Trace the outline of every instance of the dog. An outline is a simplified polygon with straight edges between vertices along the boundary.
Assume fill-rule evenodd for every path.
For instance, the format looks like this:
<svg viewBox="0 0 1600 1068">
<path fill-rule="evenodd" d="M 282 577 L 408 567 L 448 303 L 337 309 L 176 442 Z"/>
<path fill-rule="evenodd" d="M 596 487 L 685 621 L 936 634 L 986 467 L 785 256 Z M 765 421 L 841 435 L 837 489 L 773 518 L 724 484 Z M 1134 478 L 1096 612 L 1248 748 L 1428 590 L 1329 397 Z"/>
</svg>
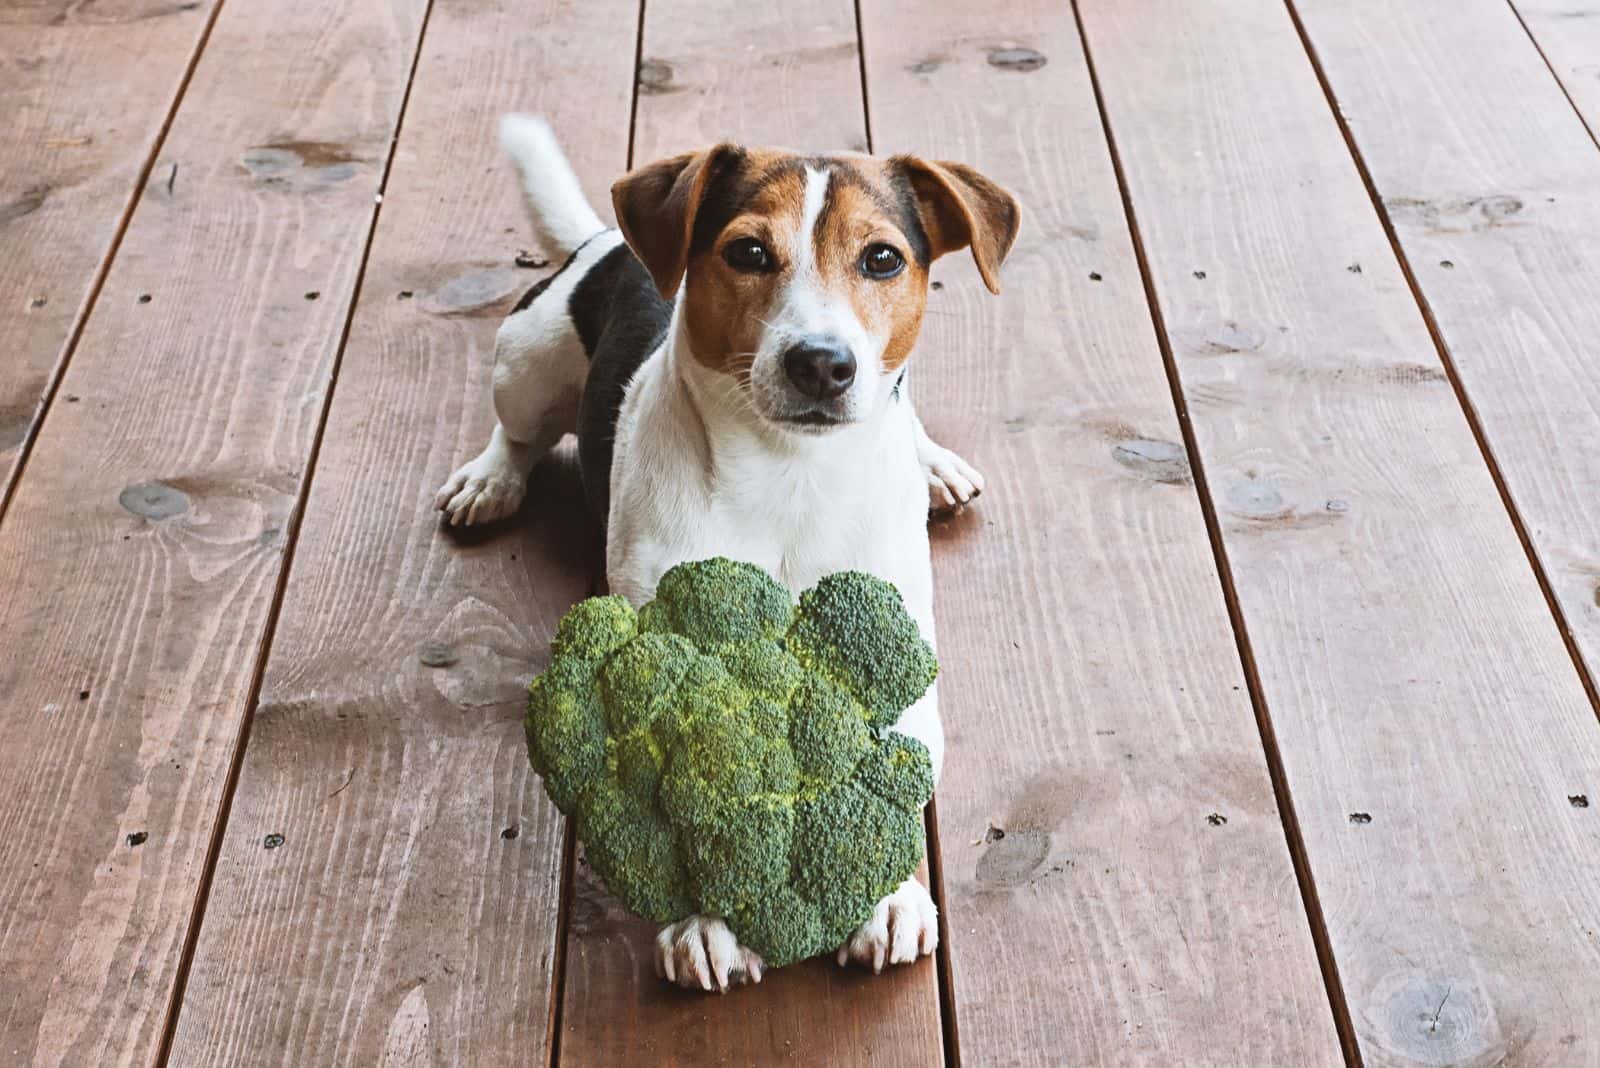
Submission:
<svg viewBox="0 0 1600 1068">
<path fill-rule="evenodd" d="M 677 563 L 720 555 L 757 564 L 797 593 L 833 571 L 859 569 L 894 582 L 930 644 L 934 639 L 928 512 L 963 506 L 984 489 L 982 475 L 926 434 L 907 392 L 908 361 L 923 318 L 932 259 L 968 247 L 990 291 L 1018 233 L 1019 209 L 1011 194 L 967 166 L 906 156 L 806 155 L 725 144 L 655 162 L 626 174 L 611 188 L 618 228 L 608 228 L 594 212 L 547 125 L 536 118 L 508 114 L 501 123 L 501 143 L 516 165 L 542 247 L 568 257 L 558 272 L 534 286 L 498 328 L 492 392 L 498 423 L 484 452 L 457 470 L 437 493 L 436 504 L 451 525 L 487 523 L 517 511 L 534 464 L 566 434 L 576 432 L 585 498 L 604 534 L 607 584 L 636 606 L 649 600 L 661 575 Z M 655 942 L 656 972 L 671 982 L 712 991 L 761 979 L 762 963 L 715 917 L 694 916 L 662 929 Z M 913 877 L 889 895 L 837 954 L 838 961 L 881 969 L 932 952 L 938 943 L 937 912 L 928 890 Z M 895 726 L 927 745 L 938 778 L 945 748 L 934 687 Z"/>
</svg>

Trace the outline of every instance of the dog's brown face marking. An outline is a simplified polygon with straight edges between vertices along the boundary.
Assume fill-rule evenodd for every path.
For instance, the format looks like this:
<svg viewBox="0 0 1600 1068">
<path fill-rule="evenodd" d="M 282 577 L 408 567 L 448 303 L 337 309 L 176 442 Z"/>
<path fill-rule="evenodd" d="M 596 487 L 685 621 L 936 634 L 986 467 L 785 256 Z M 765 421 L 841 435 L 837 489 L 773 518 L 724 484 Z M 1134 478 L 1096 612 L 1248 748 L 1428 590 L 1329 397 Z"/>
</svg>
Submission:
<svg viewBox="0 0 1600 1068">
<path fill-rule="evenodd" d="M 688 258 L 684 313 L 694 359 L 716 370 L 746 378 L 769 325 L 781 317 L 781 303 L 792 298 L 847 307 L 878 357 L 879 374 L 893 375 L 905 364 L 917 337 L 926 302 L 929 250 L 909 182 L 897 179 L 887 162 L 864 156 L 802 157 L 781 153 L 751 152 L 713 187 Z"/>
<path fill-rule="evenodd" d="M 882 342 L 881 373 L 894 374 L 904 365 L 917 338 L 926 302 L 930 251 L 910 187 L 897 188 L 888 163 L 866 157 L 840 161 L 830 174 L 826 198 L 815 228 L 815 248 L 819 274 L 826 289 L 845 295 L 868 335 Z M 886 265 L 893 273 L 877 271 Z"/>
<path fill-rule="evenodd" d="M 986 281 L 994 288 L 995 273 L 1016 232 L 1016 206 L 1007 193 L 964 167 L 903 157 L 882 160 L 860 155 L 806 156 L 725 146 L 643 168 L 619 182 L 613 193 L 625 235 L 667 297 L 684 285 L 681 313 L 692 358 L 703 367 L 731 376 L 754 393 L 758 409 L 770 418 L 815 417 L 831 424 L 864 418 L 897 380 L 921 329 L 931 259 L 970 244 Z M 844 389 L 819 396 L 785 379 L 785 352 L 816 343 L 848 355 L 854 377 Z"/>
<path fill-rule="evenodd" d="M 718 177 L 698 218 L 687 264 L 683 314 L 693 357 L 705 366 L 746 379 L 797 259 L 804 206 L 805 173 L 789 157 L 777 153 L 747 152 L 735 168 Z M 752 242 L 767 250 L 768 270 L 735 265 Z"/>
</svg>

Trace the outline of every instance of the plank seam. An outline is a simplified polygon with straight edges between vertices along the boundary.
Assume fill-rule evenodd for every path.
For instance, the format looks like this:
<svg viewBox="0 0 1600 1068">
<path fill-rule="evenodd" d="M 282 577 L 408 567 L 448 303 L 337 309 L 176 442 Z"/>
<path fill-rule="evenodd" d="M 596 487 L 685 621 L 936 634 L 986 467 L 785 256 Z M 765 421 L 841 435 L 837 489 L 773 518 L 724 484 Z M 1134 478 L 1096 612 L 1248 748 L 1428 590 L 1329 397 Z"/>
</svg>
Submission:
<svg viewBox="0 0 1600 1068">
<path fill-rule="evenodd" d="M 865 54 L 865 40 L 861 7 L 861 0 L 854 0 L 853 7 L 857 40 L 857 53 L 861 90 L 863 125 L 868 155 L 873 152 L 874 139 L 871 126 L 867 66 Z"/>
<path fill-rule="evenodd" d="M 574 892 L 577 849 L 574 821 L 563 816 L 561 873 L 558 892 L 557 921 L 554 936 L 555 945 L 552 963 L 552 976 L 550 1002 L 547 1018 L 548 1034 L 546 1066 L 552 1068 L 560 1063 L 560 1042 L 563 1019 L 566 968 L 568 959 L 567 942 L 570 930 L 570 916 Z"/>
<path fill-rule="evenodd" d="M 936 951 L 935 974 L 943 1057 L 945 1068 L 959 1068 L 961 1062 L 953 974 L 952 946 L 950 941 L 936 803 L 936 797 L 931 797 L 925 808 L 924 831 L 930 893 L 936 904 L 939 942 Z M 872 130 L 866 45 L 861 0 L 853 0 L 864 134 L 867 154 L 875 153 L 875 143 Z"/>
<path fill-rule="evenodd" d="M 634 166 L 635 142 L 642 70 L 645 24 L 647 0 L 640 0 L 636 37 L 633 77 L 632 81 L 626 157 L 626 167 L 631 171 Z"/>
<path fill-rule="evenodd" d="M 159 157 L 226 0 L 216 0 L 196 42 L 163 121 L 154 138 L 116 224 L 112 237 L 91 280 L 90 285 L 36 407 L 34 415 L 19 446 L 9 481 L 0 491 L 0 520 L 2 524 L 16 494 L 34 447 L 74 354 L 98 301 L 106 280 L 148 183 L 156 161 Z"/>
<path fill-rule="evenodd" d="M 1528 24 L 1514 0 L 1507 0 L 1508 5 L 1556 83 L 1596 147 L 1600 149 L 1600 136 L 1590 124 L 1582 109 L 1573 97 L 1566 84 Z"/>
<path fill-rule="evenodd" d="M 1352 159 L 1420 313 L 1468 425 L 1580 681 L 1596 716 L 1600 718 L 1600 690 L 1575 640 L 1570 623 L 1545 570 L 1488 439 L 1476 409 L 1458 371 L 1431 306 L 1397 234 L 1369 168 L 1349 126 L 1341 112 L 1333 88 L 1293 0 L 1283 0 Z"/>
<path fill-rule="evenodd" d="M 1156 337 L 1217 570 L 1219 580 L 1256 719 L 1263 752 L 1329 1001 L 1329 1006 L 1347 1065 L 1359 1068 L 1363 1062 L 1294 806 L 1227 552 L 1188 411 L 1176 359 L 1173 352 L 1122 160 L 1116 142 L 1078 0 L 1072 0 L 1072 11 L 1129 230 Z"/>
<path fill-rule="evenodd" d="M 253 670 L 242 717 L 206 855 L 167 1010 L 155 1064 L 165 1068 L 170 1057 L 191 968 L 244 759 L 287 586 L 346 347 L 361 300 L 367 267 L 382 211 L 383 200 L 400 140 L 435 0 L 426 0 L 407 78 L 378 186 L 374 205 L 352 289 L 351 300 L 339 338 L 295 506 L 286 525 L 286 545 Z"/>
<path fill-rule="evenodd" d="M 940 844 L 936 797 L 932 797 L 926 807 L 925 820 L 926 849 L 928 862 L 930 889 L 937 906 L 937 923 L 939 942 L 936 952 L 935 970 L 943 1044 L 944 1064 L 949 1068 L 960 1068 L 961 1061 L 953 979 L 953 967 L 943 877 L 943 862 Z"/>
</svg>

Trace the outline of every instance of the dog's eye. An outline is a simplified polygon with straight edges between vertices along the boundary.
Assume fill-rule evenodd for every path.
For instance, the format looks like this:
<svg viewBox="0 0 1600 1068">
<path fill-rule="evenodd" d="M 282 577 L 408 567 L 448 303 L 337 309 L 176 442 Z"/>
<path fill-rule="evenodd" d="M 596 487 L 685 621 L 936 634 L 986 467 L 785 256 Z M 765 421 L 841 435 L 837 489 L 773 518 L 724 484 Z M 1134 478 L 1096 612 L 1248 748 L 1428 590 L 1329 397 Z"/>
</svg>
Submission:
<svg viewBox="0 0 1600 1068">
<path fill-rule="evenodd" d="M 905 266 L 905 259 L 896 249 L 886 244 L 879 243 L 869 246 L 863 253 L 860 260 L 860 270 L 867 276 L 876 279 L 887 279 L 898 275 Z"/>
<path fill-rule="evenodd" d="M 772 257 L 764 245 L 758 240 L 751 238 L 745 238 L 731 242 L 723 248 L 723 259 L 731 266 L 740 271 L 759 272 L 769 270 L 772 266 Z"/>
</svg>

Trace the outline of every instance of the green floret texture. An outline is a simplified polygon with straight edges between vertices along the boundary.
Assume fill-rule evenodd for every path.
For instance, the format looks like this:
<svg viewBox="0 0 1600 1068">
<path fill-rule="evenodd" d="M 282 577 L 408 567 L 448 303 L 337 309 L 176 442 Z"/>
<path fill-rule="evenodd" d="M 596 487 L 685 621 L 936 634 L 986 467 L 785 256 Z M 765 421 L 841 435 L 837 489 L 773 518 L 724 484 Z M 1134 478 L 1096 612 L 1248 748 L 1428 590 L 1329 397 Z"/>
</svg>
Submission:
<svg viewBox="0 0 1600 1068">
<path fill-rule="evenodd" d="M 531 685 L 526 731 L 531 762 L 555 805 L 572 818 L 591 866 L 629 909 L 657 923 L 670 923 L 695 913 L 723 918 L 741 942 L 775 967 L 835 949 L 871 916 L 875 904 L 914 872 L 924 849 L 921 811 L 934 790 L 930 757 L 922 743 L 889 728 L 927 690 L 938 671 L 934 656 L 891 583 L 851 571 L 828 576 L 794 602 L 786 589 L 756 566 L 719 558 L 679 565 L 660 578 L 655 599 L 636 612 L 621 597 L 594 597 L 575 606 L 559 624 L 549 667 Z"/>
</svg>

